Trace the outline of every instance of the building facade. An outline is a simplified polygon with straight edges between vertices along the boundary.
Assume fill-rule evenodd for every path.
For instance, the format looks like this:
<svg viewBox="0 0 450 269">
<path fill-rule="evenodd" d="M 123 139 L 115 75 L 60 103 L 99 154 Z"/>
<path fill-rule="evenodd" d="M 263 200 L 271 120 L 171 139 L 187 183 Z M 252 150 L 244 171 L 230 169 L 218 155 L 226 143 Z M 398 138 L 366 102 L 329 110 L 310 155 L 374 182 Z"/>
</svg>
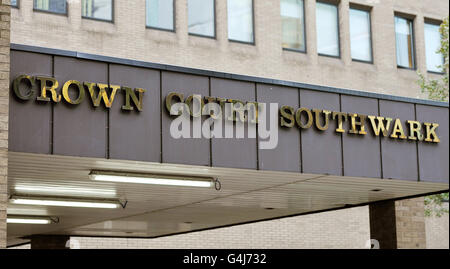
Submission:
<svg viewBox="0 0 450 269">
<path fill-rule="evenodd" d="M 140 62 L 160 64 L 180 68 L 190 68 L 228 74 L 265 78 L 264 83 L 271 81 L 290 86 L 290 82 L 308 85 L 320 85 L 321 89 L 340 88 L 340 95 L 347 90 L 357 90 L 359 96 L 375 94 L 388 94 L 391 101 L 401 98 L 426 98 L 419 88 L 417 71 L 430 78 L 440 78 L 439 59 L 433 52 L 436 47 L 436 27 L 448 13 L 448 1 L 389 1 L 365 0 L 317 1 L 313 0 L 295 1 L 210 1 L 199 10 L 197 1 L 182 0 L 170 1 L 32 1 L 2 1 L 2 70 L 4 83 L 0 92 L 0 150 L 0 175 L 4 205 L 0 206 L 0 219 L 5 219 L 8 190 L 8 130 L 10 87 L 9 67 L 10 47 L 14 51 L 16 66 L 20 59 L 25 62 L 27 53 L 48 53 L 54 59 L 47 75 L 56 75 L 58 57 L 75 55 L 78 59 L 83 59 L 107 61 L 106 57 L 127 59 L 118 64 Z M 376 206 L 373 204 L 355 208 L 264 222 L 157 239 L 113 239 L 118 240 L 150 240 L 160 240 L 157 246 L 175 247 L 180 241 L 193 243 L 189 247 L 220 247 L 219 243 L 207 238 L 216 232 L 229 239 L 228 247 L 251 247 L 234 241 L 230 234 L 245 235 L 252 231 L 252 247 L 324 247 L 362 248 L 371 237 L 370 230 L 385 229 L 384 222 L 379 225 L 370 219 L 378 218 L 390 210 L 394 210 L 393 224 L 397 247 L 410 248 L 423 248 L 438 245 L 426 242 L 426 226 L 421 199 L 409 203 L 399 201 Z M 327 225 L 323 219 L 332 218 L 346 226 L 331 234 L 320 235 Z M 77 239 L 81 247 L 106 246 L 101 239 L 86 239 L 82 237 Z M 275 226 L 288 227 L 272 236 L 287 240 L 285 245 L 281 245 L 283 240 L 268 242 L 268 233 Z M 434 189 L 429 189 L 415 194 L 394 196 L 399 198 L 445 190 L 445 186 Z M 304 235 L 302 221 L 307 222 L 309 227 L 318 227 Z M 283 237 L 297 231 L 300 237 L 293 239 Z M 448 167 L 447 179 L 441 178 L 448 191 Z M 261 165 L 261 155 L 257 155 L 257 167 Z M 0 239 L 6 245 L 6 231 Z M 211 243 L 194 245 L 197 240 Z M 7 230 L 4 220 L 0 230 Z M 401 170 L 402 164 L 391 168 Z M 338 109 L 342 109 L 343 102 L 339 101 Z M 414 109 L 421 104 L 414 101 Z M 13 143 L 14 153 L 18 145 Z M 68 73 L 76 71 L 66 68 Z M 152 243 L 141 243 L 150 247 Z M 209 95 L 213 88 L 210 84 Z M 139 246 L 139 242 L 130 246 Z"/>
<path fill-rule="evenodd" d="M 235 42 L 229 40 L 228 31 L 227 1 L 215 1 L 214 23 L 215 35 L 211 38 L 188 34 L 188 1 L 179 0 L 174 2 L 174 9 L 163 12 L 173 12 L 174 24 L 169 31 L 160 30 L 146 26 L 146 4 L 139 1 L 130 2 L 114 1 L 112 22 L 106 22 L 82 18 L 81 1 L 67 1 L 67 14 L 51 14 L 33 9 L 33 1 L 20 1 L 20 9 L 12 8 L 11 43 L 32 45 L 158 63 L 276 79 L 411 97 L 427 97 L 418 89 L 416 70 L 433 77 L 432 73 L 427 73 L 425 41 L 425 22 L 440 22 L 448 13 L 448 4 L 444 1 L 423 1 L 419 2 L 403 1 L 328 1 L 337 6 L 336 15 L 338 19 L 338 53 L 328 57 L 319 55 L 317 42 L 318 37 L 316 21 L 324 19 L 316 17 L 317 13 L 316 1 L 304 0 L 304 53 L 283 49 L 282 21 L 280 1 L 254 1 L 251 16 L 253 20 L 253 43 Z M 372 56 L 371 63 L 352 60 L 350 36 L 350 7 L 370 10 L 370 33 Z M 413 19 L 413 30 L 415 65 L 412 69 L 397 67 L 396 46 L 395 15 Z"/>
<path fill-rule="evenodd" d="M 7 197 L 7 162 L 8 160 L 7 156 L 8 148 L 8 115 L 9 109 L 8 105 L 9 93 L 9 61 L 10 41 L 9 43 L 10 35 L 10 12 L 9 1 L 1 1 L 0 7 L 1 19 L 0 47 L 1 51 L 1 66 L 2 66 L 0 82 L 1 82 L 0 93 L 0 248 L 6 247 L 6 219 Z"/>
</svg>

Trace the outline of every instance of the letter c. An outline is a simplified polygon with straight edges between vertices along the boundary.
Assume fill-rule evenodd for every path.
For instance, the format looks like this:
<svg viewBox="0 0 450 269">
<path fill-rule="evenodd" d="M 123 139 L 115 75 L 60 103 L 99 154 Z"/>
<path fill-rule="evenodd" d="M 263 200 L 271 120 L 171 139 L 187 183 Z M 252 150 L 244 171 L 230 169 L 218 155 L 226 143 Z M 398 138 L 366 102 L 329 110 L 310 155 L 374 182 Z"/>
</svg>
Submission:
<svg viewBox="0 0 450 269">
<path fill-rule="evenodd" d="M 21 100 L 26 101 L 30 100 L 35 94 L 35 89 L 34 91 L 35 85 L 35 79 L 30 76 L 26 75 L 21 75 L 17 77 L 16 77 L 13 82 L 13 90 L 16 96 L 17 97 Z M 20 83 L 23 81 L 21 80 L 26 80 L 30 85 L 30 89 L 28 93 L 29 94 L 23 95 L 20 91 Z"/>
<path fill-rule="evenodd" d="M 168 94 L 165 99 L 165 105 L 168 112 L 170 113 L 172 105 L 172 101 L 176 98 L 180 101 L 177 101 L 183 103 L 184 101 L 184 95 L 182 93 L 178 93 L 172 92 Z"/>
</svg>

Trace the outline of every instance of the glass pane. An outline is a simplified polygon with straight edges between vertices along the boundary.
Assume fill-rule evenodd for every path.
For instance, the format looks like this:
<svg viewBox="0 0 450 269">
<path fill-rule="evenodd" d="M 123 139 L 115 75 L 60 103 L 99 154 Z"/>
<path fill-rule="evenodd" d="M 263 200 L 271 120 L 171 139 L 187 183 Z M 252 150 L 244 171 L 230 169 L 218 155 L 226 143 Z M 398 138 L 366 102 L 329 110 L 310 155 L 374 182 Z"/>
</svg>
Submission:
<svg viewBox="0 0 450 269">
<path fill-rule="evenodd" d="M 303 51 L 305 51 L 305 39 L 304 16 L 304 11 L 303 0 L 282 0 L 281 3 L 282 34 L 282 48 L 288 48 Z"/>
<path fill-rule="evenodd" d="M 371 62 L 372 61 L 371 48 L 370 25 L 370 14 L 368 11 L 364 11 L 355 9 L 350 9 L 350 25 L 351 47 L 351 53 L 352 59 Z"/>
<path fill-rule="evenodd" d="M 114 0 L 83 0 L 82 3 L 82 16 L 87 17 L 105 20 L 112 20 L 112 1 Z"/>
<path fill-rule="evenodd" d="M 337 6 L 331 4 L 327 4 L 318 2 L 316 4 L 316 14 L 317 36 L 317 41 L 318 53 L 321 54 L 333 56 L 339 56 L 339 43 L 338 20 L 338 11 Z"/>
<path fill-rule="evenodd" d="M 414 50 L 413 46 L 412 25 L 412 21 L 404 18 L 399 17 L 395 17 L 396 44 L 397 61 L 397 65 L 401 67 L 410 68 L 414 68 Z"/>
<path fill-rule="evenodd" d="M 60 13 L 66 13 L 66 0 L 34 0 L 34 8 L 39 10 L 43 10 L 51 12 Z"/>
<path fill-rule="evenodd" d="M 214 14 L 214 0 L 188 0 L 188 27 L 189 33 L 201 35 L 215 37 Z"/>
<path fill-rule="evenodd" d="M 253 37 L 253 11 L 252 0 L 227 0 L 228 24 L 228 38 L 231 40 L 246 42 L 250 43 L 254 42 Z"/>
<path fill-rule="evenodd" d="M 174 19 L 173 0 L 146 0 L 146 26 L 170 30 L 174 30 Z"/>
<path fill-rule="evenodd" d="M 439 25 L 425 23 L 425 42 L 426 58 L 427 70 L 435 72 L 442 72 L 442 68 L 439 68 L 439 66 L 443 65 L 443 58 L 441 54 L 437 52 L 440 47 L 441 36 L 439 30 Z"/>
<path fill-rule="evenodd" d="M 11 0 L 11 6 L 17 6 L 17 4 L 18 0 Z"/>
</svg>

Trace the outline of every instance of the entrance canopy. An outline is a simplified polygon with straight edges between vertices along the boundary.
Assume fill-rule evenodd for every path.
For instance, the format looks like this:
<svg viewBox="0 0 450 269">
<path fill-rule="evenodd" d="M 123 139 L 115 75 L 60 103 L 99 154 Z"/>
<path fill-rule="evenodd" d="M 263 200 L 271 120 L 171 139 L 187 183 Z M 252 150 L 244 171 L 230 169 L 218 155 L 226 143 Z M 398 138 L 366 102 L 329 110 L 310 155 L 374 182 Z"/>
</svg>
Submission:
<svg viewBox="0 0 450 269">
<path fill-rule="evenodd" d="M 89 236 L 154 237 L 359 205 L 390 199 L 395 199 L 449 190 L 448 103 L 435 102 L 383 95 L 169 66 L 56 50 L 12 44 L 8 182 L 10 201 L 7 218 L 47 219 L 49 223 L 40 225 L 8 223 L 8 244 L 14 244 L 34 234 L 57 234 Z M 276 103 L 276 147 L 265 148 L 262 143 L 271 140 L 257 127 L 256 137 L 237 138 L 237 131 L 231 133 L 233 138 L 175 138 L 173 123 L 177 118 L 168 112 L 176 102 L 182 102 L 192 109 L 197 98 L 204 104 L 213 103 L 220 107 L 239 104 L 246 106 L 259 103 Z M 146 184 L 149 179 L 185 183 L 189 180 L 211 182 L 209 187 L 174 185 Z M 118 205 L 113 208 L 97 208 L 54 205 L 55 200 L 61 203 L 108 203 Z M 249 110 L 241 114 L 238 110 L 228 116 L 236 127 L 242 115 L 244 125 L 253 121 Z M 195 137 L 195 117 L 189 117 L 189 136 Z M 266 115 L 270 119 L 269 110 L 258 110 L 258 119 Z M 106 181 L 94 178 L 95 174 L 106 175 Z M 210 119 L 208 114 L 200 118 L 202 123 Z"/>
</svg>

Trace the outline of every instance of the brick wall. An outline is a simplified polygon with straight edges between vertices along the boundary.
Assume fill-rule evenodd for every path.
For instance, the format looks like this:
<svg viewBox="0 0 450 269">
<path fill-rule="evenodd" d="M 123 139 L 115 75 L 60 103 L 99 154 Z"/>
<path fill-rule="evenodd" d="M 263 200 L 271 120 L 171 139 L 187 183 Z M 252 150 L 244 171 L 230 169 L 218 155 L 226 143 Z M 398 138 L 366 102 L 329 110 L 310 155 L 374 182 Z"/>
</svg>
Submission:
<svg viewBox="0 0 450 269">
<path fill-rule="evenodd" d="M 269 221 L 210 230 L 153 239 L 134 239 L 71 237 L 71 248 L 80 248 L 364 248 L 369 237 L 368 220 L 368 206 L 353 208 L 296 217 L 292 217 Z"/>
<path fill-rule="evenodd" d="M 448 15 L 449 3 L 445 0 L 425 0 L 421 1 L 401 0 L 354 0 L 350 2 L 372 6 L 372 31 L 374 63 L 370 64 L 352 61 L 350 51 L 348 9 L 350 0 L 341 0 L 339 9 L 340 23 L 341 59 L 317 55 L 316 34 L 316 18 L 315 14 L 316 0 L 305 0 L 306 20 L 307 53 L 300 53 L 282 50 L 280 7 L 279 1 L 255 0 L 255 46 L 228 41 L 227 30 L 227 12 L 226 1 L 216 1 L 217 38 L 213 39 L 187 35 L 187 0 L 176 0 L 176 33 L 145 28 L 145 1 L 115 1 L 115 14 L 114 23 L 102 22 L 81 18 L 81 7 L 80 0 L 68 1 L 68 16 L 64 16 L 38 12 L 33 12 L 32 1 L 21 1 L 20 9 L 12 9 L 11 40 L 15 43 L 77 51 L 95 54 L 226 72 L 295 81 L 300 82 L 412 97 L 424 97 L 416 83 L 418 76 L 414 70 L 398 69 L 396 63 L 394 17 L 394 11 L 402 12 L 417 16 L 414 21 L 415 43 L 418 68 L 424 75 L 435 76 L 426 72 L 426 64 L 424 44 L 424 17 L 428 18 L 441 19 Z"/>
<path fill-rule="evenodd" d="M 409 249 L 413 248 L 417 248 L 421 249 L 426 248 L 426 242 L 425 219 L 424 212 L 425 214 L 424 203 L 424 197 L 414 198 L 415 199 L 400 200 L 395 202 L 395 208 L 397 235 L 397 248 L 405 248 Z"/>
<path fill-rule="evenodd" d="M 370 205 L 369 206 L 371 238 L 379 241 L 380 248 L 385 249 L 403 249 L 401 248 L 412 249 L 417 248 L 422 249 L 426 248 L 426 243 L 424 197 L 419 197 L 412 199 L 407 199 L 395 201 L 387 201 L 377 202 Z"/>
<path fill-rule="evenodd" d="M 425 218 L 426 243 L 426 247 L 430 249 L 449 249 L 449 214 L 444 214 L 443 216 L 439 217 L 434 216 Z M 443 204 L 444 207 L 449 208 L 449 202 Z"/>
<path fill-rule="evenodd" d="M 70 243 L 72 248 L 92 249 L 113 248 L 126 248 L 130 249 L 141 248 L 270 248 L 367 248 L 366 242 L 370 237 L 369 213 L 368 206 L 289 218 L 277 220 L 217 229 L 212 230 L 152 239 L 95 238 L 91 237 L 72 237 Z M 449 215 L 445 214 L 441 217 L 425 217 L 425 226 L 426 248 L 431 249 L 440 248 L 449 249 Z M 12 249 L 29 249 L 31 245 L 27 244 Z M 409 215 L 403 211 L 402 215 Z M 444 205 L 448 208 L 448 202 Z M 399 204 L 405 205 L 403 201 Z"/>
<path fill-rule="evenodd" d="M 8 145 L 8 114 L 9 106 L 8 108 L 9 100 L 9 73 L 10 69 L 9 65 L 10 59 L 9 55 L 10 47 L 10 0 L 0 0 L 0 248 L 6 248 L 6 215 L 7 193 L 7 165 L 8 161 L 7 157 Z"/>
<path fill-rule="evenodd" d="M 370 236 L 368 212 L 368 206 L 353 208 L 288 218 L 229 227 L 152 239 L 136 239 L 114 238 L 72 237 L 70 242 L 71 248 L 93 249 L 124 248 L 132 249 L 139 248 L 151 249 L 158 248 L 263 248 L 365 248 Z M 13 248 L 18 249 L 30 248 L 29 244 Z"/>
<path fill-rule="evenodd" d="M 349 0 L 340 0 L 340 15 L 341 59 L 317 56 L 315 20 L 315 0 L 305 0 L 306 19 L 307 53 L 281 51 L 281 21 L 278 1 L 255 0 L 255 46 L 227 42 L 227 27 L 226 1 L 217 1 L 217 40 L 191 36 L 187 35 L 187 0 L 176 0 L 176 33 L 145 29 L 145 10 L 141 1 L 115 1 L 115 24 L 81 19 L 81 6 L 79 0 L 69 1 L 69 15 L 65 16 L 34 12 L 31 1 L 21 1 L 21 9 L 12 9 L 11 40 L 15 43 L 79 51 L 90 53 L 235 73 L 303 82 L 413 97 L 422 97 L 416 82 L 417 74 L 411 70 L 398 69 L 396 65 L 393 11 L 416 15 L 414 22 L 417 61 L 419 70 L 426 74 L 423 25 L 424 17 L 438 19 L 448 15 L 448 2 L 443 0 L 410 1 L 406 0 L 356 0 L 352 2 L 373 6 L 372 21 L 374 64 L 352 62 L 350 52 L 348 10 Z M 368 206 L 350 209 L 245 225 L 156 239 L 73 238 L 81 248 L 174 248 L 179 247 L 212 248 L 219 247 L 242 248 L 288 247 L 297 248 L 363 248 L 370 236 Z M 9 50 L 9 0 L 0 0 L 1 31 L 0 48 L 0 248 L 5 240 L 7 151 Z M 431 220 L 423 218 L 423 200 L 396 201 L 396 214 L 400 219 L 398 230 L 401 236 L 400 247 L 426 247 L 438 246 L 440 241 L 448 244 L 448 215 L 438 220 L 447 225 L 447 240 L 438 240 L 440 235 L 434 235 L 426 240 L 414 240 L 426 233 L 436 234 L 440 226 Z M 405 210 L 410 206 L 414 210 Z"/>
</svg>

